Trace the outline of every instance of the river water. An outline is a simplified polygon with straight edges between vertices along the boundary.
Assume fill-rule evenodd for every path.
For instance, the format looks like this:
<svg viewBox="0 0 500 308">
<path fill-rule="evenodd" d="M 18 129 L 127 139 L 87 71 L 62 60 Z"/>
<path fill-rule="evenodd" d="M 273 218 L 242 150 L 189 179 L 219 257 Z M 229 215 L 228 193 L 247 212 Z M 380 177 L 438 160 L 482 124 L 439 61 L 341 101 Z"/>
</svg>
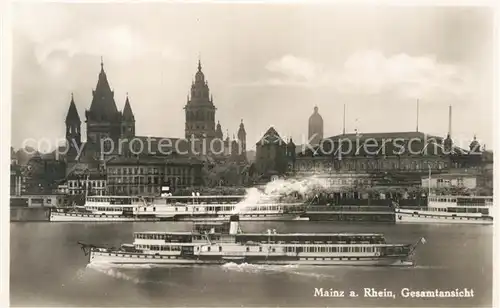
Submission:
<svg viewBox="0 0 500 308">
<path fill-rule="evenodd" d="M 279 232 L 382 232 L 390 242 L 412 243 L 424 235 L 427 242 L 417 248 L 416 256 L 417 266 L 410 268 L 279 266 L 265 266 L 229 264 L 217 266 L 88 266 L 87 260 L 76 241 L 119 246 L 122 242 L 131 243 L 133 232 L 151 230 L 189 230 L 191 225 L 187 223 L 162 222 L 158 223 L 11 223 L 10 288 L 11 306 L 250 306 L 355 306 L 426 306 L 475 307 L 492 305 L 492 252 L 493 226 L 441 225 L 386 225 L 342 224 L 334 222 L 317 222 L 298 221 L 277 223 L 263 222 L 242 222 L 242 230 L 255 233 L 272 227 Z M 474 290 L 474 298 L 432 298 L 422 299 L 401 297 L 401 288 L 409 288 L 413 290 L 466 288 Z M 394 291 L 396 298 L 371 298 L 363 296 L 363 287 Z M 346 292 L 344 298 L 323 298 L 314 296 L 315 288 L 342 290 Z M 353 298 L 347 297 L 350 290 L 357 292 L 360 296 Z"/>
</svg>

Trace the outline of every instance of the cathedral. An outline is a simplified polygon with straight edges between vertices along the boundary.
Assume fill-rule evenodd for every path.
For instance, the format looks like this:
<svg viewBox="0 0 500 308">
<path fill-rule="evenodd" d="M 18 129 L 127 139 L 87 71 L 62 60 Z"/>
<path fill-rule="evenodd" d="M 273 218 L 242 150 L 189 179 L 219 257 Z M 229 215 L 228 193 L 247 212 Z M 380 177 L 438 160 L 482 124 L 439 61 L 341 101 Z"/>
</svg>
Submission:
<svg viewBox="0 0 500 308">
<path fill-rule="evenodd" d="M 205 142 L 207 152 L 198 152 L 192 154 L 241 159 L 246 160 L 246 132 L 242 119 L 236 137 L 230 138 L 228 132 L 225 140 L 222 131 L 222 127 L 220 123 L 215 124 L 215 116 L 216 108 L 201 66 L 202 62 L 198 61 L 198 68 L 185 107 L 185 131 L 184 148 L 188 150 L 194 148 L 200 150 L 201 145 L 193 140 L 197 139 Z M 86 141 L 83 155 L 95 157 L 100 151 L 109 149 L 101 149 L 101 140 L 108 138 L 118 145 L 120 140 L 145 139 L 149 137 L 137 136 L 135 128 L 135 119 L 129 98 L 127 94 L 123 111 L 119 111 L 115 102 L 114 91 L 112 91 L 101 58 L 101 68 L 96 86 L 92 93 L 91 108 L 85 111 L 86 133 Z M 75 148 L 80 148 L 82 144 L 81 127 L 81 121 L 72 95 L 66 119 L 66 139 L 69 145 L 68 160 L 75 160 L 77 152 Z M 164 139 L 179 140 L 179 138 L 162 137 L 154 139 Z M 194 147 L 189 146 L 189 142 L 194 142 Z M 103 146 L 109 146 L 104 141 Z M 115 151 L 119 150 L 115 146 Z"/>
<path fill-rule="evenodd" d="M 86 124 L 86 135 L 85 153 L 93 156 L 101 151 L 101 140 L 105 138 L 110 138 L 116 145 L 120 139 L 125 138 L 129 139 L 135 137 L 135 119 L 128 96 L 126 97 L 125 104 L 123 111 L 118 111 L 115 101 L 114 94 L 110 87 L 104 68 L 104 65 L 101 59 L 101 68 L 96 86 L 92 93 L 92 101 L 89 110 L 85 110 Z M 66 139 L 70 148 L 68 152 L 68 157 L 70 160 L 76 156 L 76 146 L 80 147 L 82 143 L 81 138 L 81 121 L 75 104 L 73 95 L 71 95 L 71 100 L 65 123 L 66 125 Z"/>
</svg>

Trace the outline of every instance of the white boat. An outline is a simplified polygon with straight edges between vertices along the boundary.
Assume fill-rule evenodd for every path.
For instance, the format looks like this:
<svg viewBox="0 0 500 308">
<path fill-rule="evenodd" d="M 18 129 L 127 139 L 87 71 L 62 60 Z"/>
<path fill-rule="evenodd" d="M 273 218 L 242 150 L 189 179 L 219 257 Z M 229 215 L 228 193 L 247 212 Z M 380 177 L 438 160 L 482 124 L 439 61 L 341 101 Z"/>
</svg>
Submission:
<svg viewBox="0 0 500 308">
<path fill-rule="evenodd" d="M 409 209 L 395 208 L 395 219 L 396 223 L 444 223 L 467 224 L 493 224 L 493 197 L 473 196 L 458 196 L 430 195 L 427 208 L 423 209 Z"/>
<path fill-rule="evenodd" d="M 235 196 L 224 195 L 220 196 L 179 196 L 163 195 L 158 197 L 124 196 L 87 196 L 81 212 L 66 213 L 62 211 L 52 211 L 50 221 L 133 221 L 166 220 L 197 221 L 201 220 L 214 221 L 227 221 L 231 215 L 238 211 L 242 220 L 249 221 L 274 221 L 309 220 L 299 216 L 305 212 L 305 206 L 301 203 L 283 203 L 270 200 L 261 200 L 255 203 L 242 205 L 246 197 L 241 195 Z"/>
<path fill-rule="evenodd" d="M 56 212 L 52 211 L 49 217 L 49 221 L 54 222 L 128 222 L 151 221 L 160 221 L 160 218 L 150 217 L 137 217 L 121 215 L 100 214 L 96 214 L 77 212 Z"/>
<path fill-rule="evenodd" d="M 221 196 L 167 196 L 157 197 L 149 203 L 139 208 L 139 213 L 146 213 L 150 212 L 159 217 L 172 217 L 176 220 L 190 221 L 197 220 L 220 221 L 227 221 L 237 210 L 241 220 L 281 221 L 282 220 L 301 220 L 300 215 L 306 211 L 303 203 L 283 203 L 274 201 L 270 199 L 264 200 L 250 204 L 244 204 L 246 196 L 235 196 L 223 195 Z"/>
<path fill-rule="evenodd" d="M 282 203 L 270 200 L 262 200 L 258 203 L 241 206 L 241 203 L 245 201 L 245 196 L 170 196 L 148 197 L 97 196 L 87 197 L 84 208 L 89 212 L 94 214 L 105 215 L 127 214 L 137 217 L 156 217 L 160 219 L 183 220 L 183 221 L 202 220 L 225 221 L 237 210 L 240 214 L 241 220 L 262 220 L 266 221 L 281 220 L 302 220 L 301 215 L 305 209 L 302 203 Z"/>
<path fill-rule="evenodd" d="M 270 230 L 266 233 L 243 233 L 239 226 L 239 216 L 232 215 L 229 222 L 214 222 L 194 223 L 194 230 L 190 232 L 134 232 L 134 244 L 123 244 L 120 249 L 107 248 L 102 246 L 79 243 L 91 263 L 136 264 L 207 264 L 242 263 L 287 265 L 292 264 L 319 265 L 351 265 L 410 266 L 414 264 L 413 256 L 415 249 L 419 243 L 425 243 L 425 239 L 421 238 L 414 244 L 388 244 L 382 234 L 348 233 L 297 233 L 279 234 L 274 230 Z"/>
<path fill-rule="evenodd" d="M 146 204 L 144 199 L 139 197 L 117 196 L 87 196 L 85 202 L 85 206 L 77 206 L 70 208 L 60 208 L 52 209 L 49 217 L 49 221 L 54 222 L 126 222 L 149 221 L 158 221 L 161 219 L 151 214 L 139 211 L 138 206 Z"/>
</svg>

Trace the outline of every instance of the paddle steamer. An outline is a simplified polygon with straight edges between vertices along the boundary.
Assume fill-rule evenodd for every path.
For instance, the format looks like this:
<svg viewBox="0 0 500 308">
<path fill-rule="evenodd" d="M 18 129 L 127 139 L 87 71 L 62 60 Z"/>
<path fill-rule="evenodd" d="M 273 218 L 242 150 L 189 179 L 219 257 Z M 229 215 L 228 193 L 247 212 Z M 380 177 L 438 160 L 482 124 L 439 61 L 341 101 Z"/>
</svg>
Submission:
<svg viewBox="0 0 500 308">
<path fill-rule="evenodd" d="M 51 211 L 50 221 L 133 221 L 156 220 L 179 220 L 186 221 L 201 220 L 222 221 L 226 220 L 237 210 L 240 214 L 241 220 L 264 220 L 269 221 L 292 220 L 308 220 L 300 217 L 305 211 L 304 203 L 280 202 L 269 199 L 256 202 L 246 202 L 246 196 L 201 196 L 197 195 L 191 196 L 179 196 L 163 195 L 158 197 L 118 196 L 87 196 L 84 206 L 77 211 L 68 212 L 67 209 L 59 209 Z"/>
<path fill-rule="evenodd" d="M 194 227 L 192 232 L 135 232 L 133 244 L 124 244 L 118 249 L 80 243 L 85 254 L 89 256 L 89 263 L 138 264 L 213 264 L 236 263 L 269 264 L 285 265 L 290 264 L 323 265 L 370 265 L 393 266 L 410 266 L 414 264 L 413 257 L 415 249 L 419 243 L 425 243 L 425 239 L 421 238 L 415 244 L 388 244 L 382 234 L 340 233 L 297 233 L 279 234 L 274 230 L 270 230 L 266 233 L 243 233 L 240 228 L 238 215 L 232 215 L 229 222 L 213 222 L 193 223 Z"/>
<path fill-rule="evenodd" d="M 395 219 L 396 223 L 447 223 L 470 224 L 493 224 L 493 197 L 471 196 L 454 196 L 430 195 L 427 208 L 423 209 L 409 209 L 395 208 Z"/>
<path fill-rule="evenodd" d="M 123 222 L 146 221 L 158 221 L 161 219 L 147 212 L 141 212 L 137 210 L 138 207 L 146 204 L 146 201 L 140 197 L 114 196 L 87 196 L 85 199 L 85 205 L 66 208 L 57 208 L 51 209 L 49 221 L 56 222 Z"/>
</svg>

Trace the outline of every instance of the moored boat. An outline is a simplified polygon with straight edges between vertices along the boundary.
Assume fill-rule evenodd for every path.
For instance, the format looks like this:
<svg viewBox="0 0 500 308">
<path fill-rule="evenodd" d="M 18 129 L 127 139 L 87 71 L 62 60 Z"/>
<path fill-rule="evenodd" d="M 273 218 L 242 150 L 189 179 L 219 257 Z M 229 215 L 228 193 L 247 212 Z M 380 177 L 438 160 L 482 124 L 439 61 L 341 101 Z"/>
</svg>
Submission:
<svg viewBox="0 0 500 308">
<path fill-rule="evenodd" d="M 67 208 L 52 208 L 49 217 L 49 221 L 54 222 L 126 222 L 149 221 L 158 221 L 162 219 L 152 214 L 138 211 L 138 206 L 145 204 L 145 201 L 140 197 L 116 196 L 86 196 L 84 206 L 78 206 Z"/>
<path fill-rule="evenodd" d="M 392 266 L 410 266 L 414 264 L 413 256 L 418 243 L 425 243 L 425 239 L 421 238 L 415 244 L 388 244 L 382 234 L 348 233 L 291 233 L 281 234 L 269 229 L 267 233 L 245 233 L 241 231 L 238 215 L 232 215 L 229 222 L 214 222 L 194 223 L 194 230 L 189 232 L 135 232 L 133 244 L 125 244 L 119 249 L 108 248 L 104 246 L 80 244 L 91 263 L 136 264 L 140 263 L 151 264 L 213 264 L 236 263 L 271 264 L 283 265 L 292 264 L 319 265 L 369 265 Z"/>
<path fill-rule="evenodd" d="M 437 223 L 470 224 L 493 224 L 493 197 L 473 196 L 449 196 L 438 195 L 429 197 L 427 208 L 411 209 L 395 208 L 395 219 L 396 223 Z"/>
</svg>

